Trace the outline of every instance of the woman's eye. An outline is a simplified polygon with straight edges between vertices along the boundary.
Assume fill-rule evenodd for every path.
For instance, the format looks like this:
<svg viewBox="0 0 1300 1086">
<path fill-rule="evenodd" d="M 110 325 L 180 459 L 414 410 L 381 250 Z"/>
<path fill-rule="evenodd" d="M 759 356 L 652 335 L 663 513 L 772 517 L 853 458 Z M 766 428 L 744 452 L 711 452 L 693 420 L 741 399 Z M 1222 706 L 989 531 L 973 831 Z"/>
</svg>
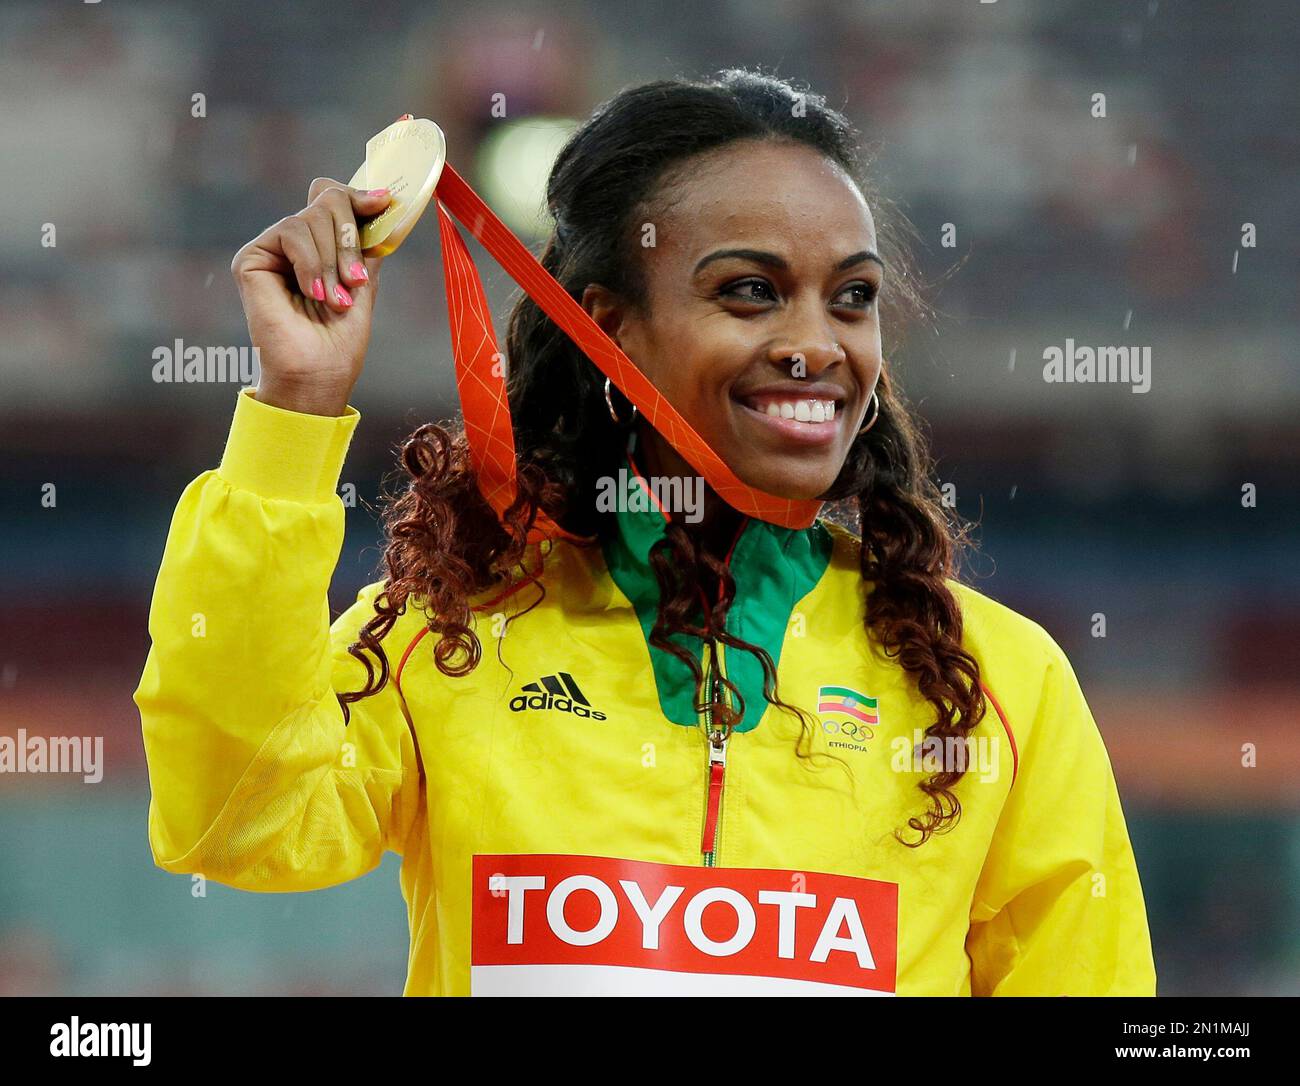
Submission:
<svg viewBox="0 0 1300 1086">
<path fill-rule="evenodd" d="M 852 292 L 854 296 L 854 300 L 847 304 L 854 308 L 865 309 L 870 308 L 878 293 L 876 286 L 868 282 L 852 283 L 841 292 L 841 297 Z"/>
<path fill-rule="evenodd" d="M 748 279 L 725 286 L 720 293 L 724 296 L 757 303 L 777 300 L 775 292 L 770 284 L 761 279 Z M 866 310 L 870 308 L 878 293 L 878 288 L 872 283 L 863 281 L 851 284 L 842 290 L 839 298 L 849 298 L 847 302 L 840 303 L 856 309 Z"/>
<path fill-rule="evenodd" d="M 724 287 L 721 293 L 725 296 L 738 298 L 745 301 L 757 302 L 775 300 L 775 295 L 768 283 L 760 279 L 748 279 Z M 749 293 L 754 290 L 758 290 L 766 295 Z"/>
</svg>

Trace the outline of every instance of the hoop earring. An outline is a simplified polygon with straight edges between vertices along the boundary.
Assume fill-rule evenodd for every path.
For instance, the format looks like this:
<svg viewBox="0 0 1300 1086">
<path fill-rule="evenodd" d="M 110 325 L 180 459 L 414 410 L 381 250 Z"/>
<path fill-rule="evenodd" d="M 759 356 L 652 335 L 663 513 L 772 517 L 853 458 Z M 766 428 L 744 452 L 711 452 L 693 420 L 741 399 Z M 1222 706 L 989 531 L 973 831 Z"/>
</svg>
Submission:
<svg viewBox="0 0 1300 1086">
<path fill-rule="evenodd" d="M 879 416 L 879 401 L 877 393 L 873 390 L 872 396 L 872 400 L 875 405 L 875 409 L 870 422 L 860 429 L 855 436 L 860 436 L 869 430 L 874 426 Z"/>
<path fill-rule="evenodd" d="M 637 418 L 638 410 L 635 404 L 632 405 L 633 408 L 632 413 L 627 420 L 623 420 L 619 419 L 612 404 L 611 393 L 611 379 L 606 377 L 604 388 L 604 396 L 609 412 L 611 418 L 616 426 L 630 425 Z"/>
</svg>

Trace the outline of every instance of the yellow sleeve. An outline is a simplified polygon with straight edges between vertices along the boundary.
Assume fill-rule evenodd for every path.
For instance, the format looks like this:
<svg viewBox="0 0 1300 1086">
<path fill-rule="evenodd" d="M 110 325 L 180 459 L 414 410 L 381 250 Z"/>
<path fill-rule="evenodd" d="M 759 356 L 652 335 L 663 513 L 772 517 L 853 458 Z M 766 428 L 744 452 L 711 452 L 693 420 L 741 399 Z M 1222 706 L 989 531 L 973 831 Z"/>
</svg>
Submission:
<svg viewBox="0 0 1300 1086">
<path fill-rule="evenodd" d="M 419 807 L 421 772 L 404 704 L 391 677 L 382 692 L 352 703 L 347 726 L 335 693 L 363 687 L 366 668 L 346 651 L 373 609 L 380 584 L 369 585 L 331 627 L 327 592 L 343 540 L 344 508 L 335 491 L 359 412 L 351 407 L 339 418 L 294 413 L 261 403 L 242 389 L 220 466 L 189 483 L 173 515 L 149 614 L 150 651 L 134 699 L 140 711 L 151 791 L 147 833 L 156 865 L 173 873 L 196 873 L 236 888 L 260 891 L 299 891 L 339 884 L 374 869 L 386 849 L 401 853 Z M 395 670 L 392 635 L 383 642 Z"/>
<path fill-rule="evenodd" d="M 967 941 L 974 995 L 1155 995 L 1156 982 L 1145 903 L 1112 768 L 1100 734 L 1071 665 L 1061 648 L 1041 629 L 1050 651 L 1036 714 L 1026 735 L 1018 733 L 1020 763 L 977 885 Z"/>
</svg>

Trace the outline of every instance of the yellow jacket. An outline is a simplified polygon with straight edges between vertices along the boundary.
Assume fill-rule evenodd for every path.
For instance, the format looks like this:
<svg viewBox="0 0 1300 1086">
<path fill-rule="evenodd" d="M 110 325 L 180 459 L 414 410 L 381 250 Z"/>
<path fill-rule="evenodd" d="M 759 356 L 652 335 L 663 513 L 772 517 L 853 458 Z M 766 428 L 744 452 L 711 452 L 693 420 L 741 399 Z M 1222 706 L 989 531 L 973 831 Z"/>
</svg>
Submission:
<svg viewBox="0 0 1300 1086">
<path fill-rule="evenodd" d="M 918 745 L 934 715 L 905 672 L 863 633 L 864 588 L 853 535 L 825 520 L 802 532 L 748 520 L 730 557 L 738 592 L 728 629 L 773 654 L 782 698 L 812 713 L 812 757 L 796 757 L 800 722 L 764 702 L 761 671 L 750 653 L 719 654 L 715 664 L 745 695 L 745 717 L 721 750 L 693 708 L 697 692 L 687 667 L 646 641 L 655 597 L 644 555 L 662 532 L 662 513 L 627 500 L 604 547 L 534 547 L 541 579 L 474 615 L 484 652 L 474 672 L 454 680 L 437 671 L 421 612 L 410 606 L 383 642 L 398 680 L 352 706 L 347 726 L 334 693 L 362 688 L 365 669 L 347 652 L 382 585 L 370 584 L 331 626 L 326 592 L 343 542 L 344 510 L 336 489 L 358 412 L 331 419 L 261 405 L 247 388 L 240 393 L 223 459 L 184 490 L 170 528 L 148 622 L 152 645 L 137 692 L 152 791 L 147 831 L 156 865 L 251 891 L 303 891 L 337 884 L 374 870 L 386 849 L 399 854 L 411 939 L 405 994 L 649 992 L 1006 995 L 1155 994 L 1155 977 L 1142 892 L 1107 752 L 1067 657 L 1041 626 L 954 580 L 964 612 L 964 646 L 979 660 L 990 707 L 966 751 L 970 767 L 955 789 L 964 810 L 956 829 L 909 849 L 892 836 L 925 807 L 917 782 L 935 771 L 935 749 Z"/>
</svg>

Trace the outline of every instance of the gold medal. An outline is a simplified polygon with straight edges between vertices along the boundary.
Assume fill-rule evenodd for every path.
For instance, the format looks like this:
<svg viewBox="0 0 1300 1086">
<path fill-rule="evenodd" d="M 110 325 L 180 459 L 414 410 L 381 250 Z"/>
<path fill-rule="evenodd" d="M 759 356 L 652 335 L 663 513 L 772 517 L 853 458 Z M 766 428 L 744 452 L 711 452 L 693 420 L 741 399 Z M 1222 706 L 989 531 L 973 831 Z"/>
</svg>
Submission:
<svg viewBox="0 0 1300 1086">
<path fill-rule="evenodd" d="M 445 135 L 435 123 L 406 114 L 367 141 L 365 161 L 349 182 L 350 186 L 363 189 L 389 188 L 393 199 L 380 214 L 360 222 L 361 248 L 365 256 L 387 256 L 397 249 L 423 213 L 432 197 L 446 161 Z"/>
</svg>

